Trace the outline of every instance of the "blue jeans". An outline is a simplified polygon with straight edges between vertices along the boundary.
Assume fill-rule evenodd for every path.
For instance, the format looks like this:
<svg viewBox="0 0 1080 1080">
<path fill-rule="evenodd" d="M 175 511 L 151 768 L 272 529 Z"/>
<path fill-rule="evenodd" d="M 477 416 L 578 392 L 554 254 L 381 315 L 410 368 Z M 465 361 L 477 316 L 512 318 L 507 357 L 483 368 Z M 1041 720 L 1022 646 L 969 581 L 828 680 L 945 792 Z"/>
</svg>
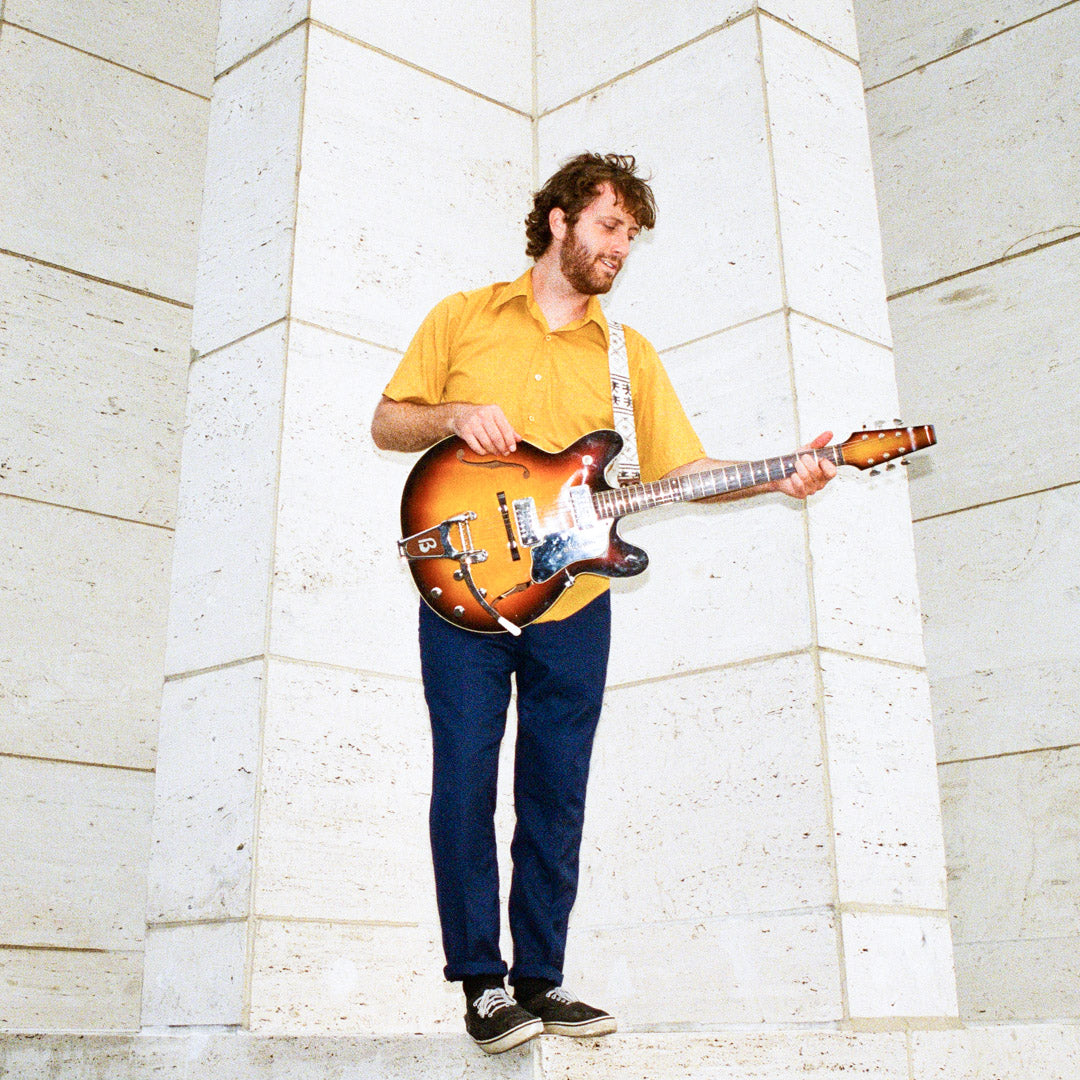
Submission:
<svg viewBox="0 0 1080 1080">
<path fill-rule="evenodd" d="M 509 918 L 514 950 L 510 980 L 531 976 L 561 983 L 568 921 L 577 890 L 579 853 L 591 750 L 602 703 L 610 638 L 610 600 L 607 593 L 564 620 L 526 626 L 521 636 L 476 634 L 451 625 L 422 605 L 420 613 L 420 643 L 422 671 L 433 736 L 433 772 L 430 831 L 447 979 L 508 973 L 500 951 L 499 881 L 494 824 L 499 750 L 511 694 L 511 675 L 516 676 L 518 724 L 514 778 L 515 830 L 511 848 L 513 871 L 509 902 Z"/>
</svg>

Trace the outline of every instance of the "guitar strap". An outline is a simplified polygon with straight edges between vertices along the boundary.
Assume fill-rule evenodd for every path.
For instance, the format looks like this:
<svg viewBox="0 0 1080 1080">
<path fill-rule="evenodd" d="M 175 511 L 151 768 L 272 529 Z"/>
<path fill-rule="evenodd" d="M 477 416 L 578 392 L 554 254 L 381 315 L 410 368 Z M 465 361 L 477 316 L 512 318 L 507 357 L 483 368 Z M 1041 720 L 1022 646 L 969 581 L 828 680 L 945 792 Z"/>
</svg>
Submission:
<svg viewBox="0 0 1080 1080">
<path fill-rule="evenodd" d="M 636 483 L 640 478 L 640 473 L 625 333 L 623 325 L 615 322 L 609 322 L 609 367 L 615 430 L 623 437 L 623 447 L 614 462 L 616 480 L 621 485 Z"/>
</svg>

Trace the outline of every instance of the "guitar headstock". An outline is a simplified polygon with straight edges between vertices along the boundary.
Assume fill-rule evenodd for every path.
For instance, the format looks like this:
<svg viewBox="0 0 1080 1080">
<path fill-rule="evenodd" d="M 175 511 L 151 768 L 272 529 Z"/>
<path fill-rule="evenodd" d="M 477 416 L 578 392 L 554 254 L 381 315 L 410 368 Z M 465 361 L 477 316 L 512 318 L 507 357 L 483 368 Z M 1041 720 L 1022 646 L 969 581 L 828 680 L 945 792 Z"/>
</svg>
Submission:
<svg viewBox="0 0 1080 1080">
<path fill-rule="evenodd" d="M 845 441 L 837 446 L 843 463 L 864 469 L 888 466 L 905 455 L 928 447 L 937 443 L 933 425 L 907 427 L 898 425 L 894 427 L 855 432 Z"/>
</svg>

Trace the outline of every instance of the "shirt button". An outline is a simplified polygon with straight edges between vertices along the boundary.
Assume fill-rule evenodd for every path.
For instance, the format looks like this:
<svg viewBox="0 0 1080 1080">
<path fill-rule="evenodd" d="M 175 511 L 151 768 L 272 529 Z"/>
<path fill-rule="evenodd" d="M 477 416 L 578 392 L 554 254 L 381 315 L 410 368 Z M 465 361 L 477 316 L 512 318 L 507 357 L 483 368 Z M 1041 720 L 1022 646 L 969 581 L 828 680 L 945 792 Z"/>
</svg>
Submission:
<svg viewBox="0 0 1080 1080">
<path fill-rule="evenodd" d="M 552 339 L 552 335 L 549 334 L 545 336 L 545 341 L 549 341 Z"/>
<path fill-rule="evenodd" d="M 542 379 L 542 375 L 538 373 L 534 375 L 534 377 L 536 381 L 541 381 Z"/>
<path fill-rule="evenodd" d="M 535 422 L 535 416 L 531 415 L 528 418 L 530 422 Z"/>
</svg>

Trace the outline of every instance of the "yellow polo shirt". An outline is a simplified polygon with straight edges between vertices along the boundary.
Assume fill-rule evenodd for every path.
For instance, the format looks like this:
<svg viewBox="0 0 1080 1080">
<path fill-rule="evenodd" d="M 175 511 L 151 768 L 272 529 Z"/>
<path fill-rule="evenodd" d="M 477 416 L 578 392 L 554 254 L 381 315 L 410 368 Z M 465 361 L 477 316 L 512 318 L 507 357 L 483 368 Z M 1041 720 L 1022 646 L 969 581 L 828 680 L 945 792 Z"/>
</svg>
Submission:
<svg viewBox="0 0 1080 1080">
<path fill-rule="evenodd" d="M 516 280 L 450 296 L 438 304 L 422 323 L 384 392 L 390 399 L 431 405 L 454 401 L 500 405 L 517 432 L 527 441 L 548 452 L 557 452 L 592 430 L 614 427 L 608 357 L 608 325 L 597 296 L 591 297 L 584 318 L 552 331 L 534 299 L 531 269 Z M 626 339 L 642 480 L 657 480 L 675 468 L 705 456 L 701 442 L 689 422 L 654 348 L 645 338 L 627 326 Z M 582 608 L 607 588 L 607 578 L 584 574 L 539 621 L 564 618 Z"/>
</svg>

